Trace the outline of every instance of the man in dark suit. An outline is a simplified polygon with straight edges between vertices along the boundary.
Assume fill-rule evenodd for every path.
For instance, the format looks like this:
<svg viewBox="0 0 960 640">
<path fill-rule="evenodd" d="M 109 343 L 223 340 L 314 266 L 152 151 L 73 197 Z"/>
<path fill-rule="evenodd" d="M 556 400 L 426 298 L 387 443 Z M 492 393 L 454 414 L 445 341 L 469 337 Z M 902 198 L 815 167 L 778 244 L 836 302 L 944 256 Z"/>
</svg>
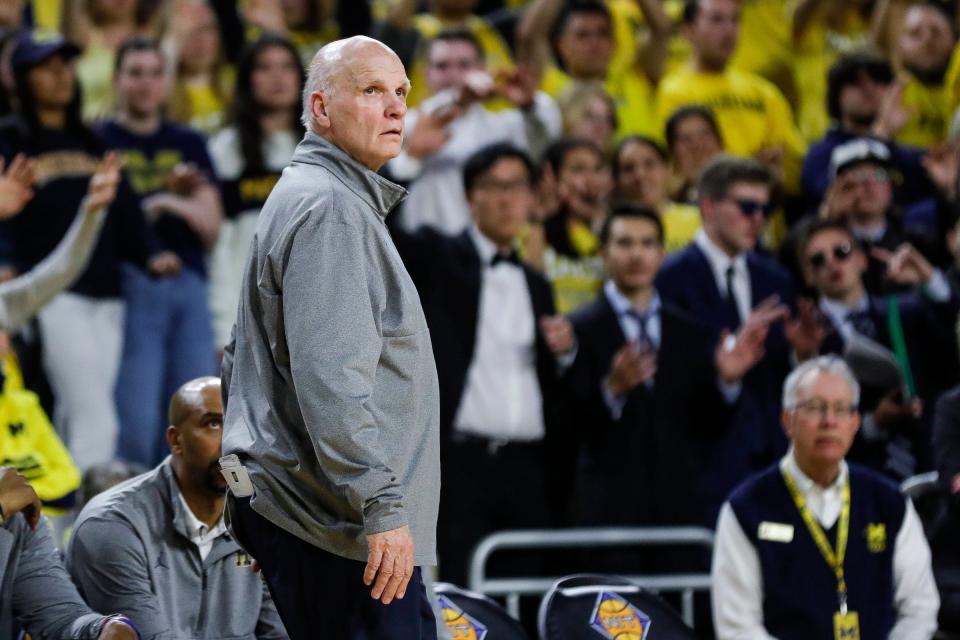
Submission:
<svg viewBox="0 0 960 640">
<path fill-rule="evenodd" d="M 818 296 L 818 307 L 830 329 L 820 351 L 849 354 L 851 340 L 876 345 L 889 362 L 897 360 L 903 381 L 871 380 L 863 376 L 876 377 L 877 367 L 854 367 L 863 387 L 860 408 L 863 418 L 863 426 L 850 454 L 850 458 L 900 479 L 931 467 L 930 418 L 936 400 L 942 392 L 957 382 L 960 369 L 957 358 L 956 339 L 950 329 L 956 321 L 957 307 L 944 276 L 910 245 L 904 245 L 893 253 L 874 249 L 873 254 L 886 262 L 886 278 L 894 284 L 920 290 L 912 293 L 883 297 L 869 295 L 863 278 L 867 270 L 867 256 L 849 228 L 838 222 L 826 220 L 814 223 L 801 240 L 799 256 L 806 282 Z"/>
<path fill-rule="evenodd" d="M 790 368 L 791 348 L 800 360 L 815 353 L 816 345 L 810 343 L 810 323 L 801 317 L 783 324 L 773 321 L 787 316 L 794 301 L 794 287 L 787 272 L 771 259 L 754 251 L 766 214 L 771 210 L 770 199 L 773 178 L 768 169 L 755 160 L 722 156 L 709 163 L 703 172 L 698 189 L 703 226 L 688 248 L 668 256 L 654 283 L 663 300 L 707 324 L 717 336 L 723 331 L 734 332 L 740 327 L 762 318 L 768 329 L 765 335 L 764 358 L 745 376 L 738 409 L 730 424 L 716 440 L 700 472 L 703 477 L 710 517 L 714 518 L 729 492 L 750 473 L 768 465 L 786 452 L 786 441 L 779 427 L 780 388 Z"/>
<path fill-rule="evenodd" d="M 609 279 L 595 302 L 570 316 L 577 338 L 577 355 L 565 378 L 580 441 L 575 512 L 578 524 L 586 526 L 623 525 L 629 526 L 694 524 L 711 526 L 703 501 L 702 470 L 711 450 L 726 434 L 727 425 L 741 391 L 741 379 L 762 357 L 766 327 L 755 321 L 735 338 L 718 340 L 711 330 L 662 298 L 652 283 L 664 258 L 662 221 L 654 211 L 625 205 L 612 211 L 601 230 L 601 252 Z"/>
<path fill-rule="evenodd" d="M 545 278 L 520 262 L 513 247 L 533 204 L 533 165 L 524 153 L 507 144 L 494 144 L 475 153 L 464 166 L 464 186 L 475 224 L 459 236 L 447 237 L 425 227 L 414 234 L 404 233 L 394 219 L 390 221 L 396 245 L 417 286 L 428 322 L 440 381 L 441 415 L 442 491 L 438 537 L 440 577 L 444 580 L 464 585 L 471 548 L 486 534 L 505 528 L 543 527 L 552 525 L 547 477 L 547 438 L 554 422 L 558 364 L 553 354 L 569 351 L 573 345 L 573 332 L 567 320 L 554 317 L 552 290 Z"/>
</svg>

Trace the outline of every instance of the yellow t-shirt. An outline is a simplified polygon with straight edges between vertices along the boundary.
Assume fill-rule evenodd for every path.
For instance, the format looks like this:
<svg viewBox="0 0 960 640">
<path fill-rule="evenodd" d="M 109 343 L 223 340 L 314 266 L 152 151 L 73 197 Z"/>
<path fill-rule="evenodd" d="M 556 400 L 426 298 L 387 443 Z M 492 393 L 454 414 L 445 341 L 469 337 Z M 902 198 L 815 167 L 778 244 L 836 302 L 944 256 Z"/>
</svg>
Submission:
<svg viewBox="0 0 960 640">
<path fill-rule="evenodd" d="M 664 229 L 664 243 L 666 252 L 671 253 L 684 248 L 690 243 L 701 226 L 701 218 L 699 210 L 696 206 L 682 203 L 670 202 L 661 214 L 661 219 Z"/>
<path fill-rule="evenodd" d="M 92 29 L 87 47 L 77 59 L 75 65 L 76 74 L 83 91 L 82 114 L 84 120 L 90 122 L 109 116 L 114 109 L 114 92 L 112 83 L 115 59 L 115 52 L 103 44 L 100 32 Z"/>
<path fill-rule="evenodd" d="M 513 68 L 513 61 L 508 47 L 497 30 L 479 16 L 469 16 L 463 26 L 477 38 L 484 52 L 486 69 L 494 75 L 500 71 Z M 425 47 L 419 46 L 409 73 L 411 88 L 407 103 L 410 108 L 415 107 L 432 94 L 426 80 L 426 70 Z M 414 17 L 414 24 L 424 42 L 434 37 L 444 29 L 445 25 L 437 18 L 429 14 L 420 14 Z"/>
<path fill-rule="evenodd" d="M 960 46 L 956 46 L 953 51 L 944 82 L 949 99 L 949 103 L 955 108 L 960 104 Z"/>
<path fill-rule="evenodd" d="M 895 136 L 896 140 L 901 143 L 920 147 L 926 147 L 947 141 L 953 110 L 948 89 L 945 85 L 931 86 L 924 85 L 911 74 L 907 73 L 903 76 L 906 80 L 902 101 L 903 106 L 911 111 L 910 120 Z"/>
<path fill-rule="evenodd" d="M 795 190 L 799 182 L 799 170 L 807 146 L 795 126 L 791 109 L 777 88 L 759 76 L 732 69 L 719 74 L 699 73 L 688 67 L 666 77 L 661 83 L 657 101 L 659 118 L 664 121 L 678 108 L 685 105 L 699 104 L 709 107 L 715 114 L 728 152 L 740 156 L 751 156 L 765 148 L 783 146 L 785 181 L 788 189 Z"/>
<path fill-rule="evenodd" d="M 609 73 L 602 87 L 611 97 L 616 105 L 616 112 L 618 124 L 616 134 L 618 138 L 631 134 L 640 134 L 662 141 L 663 137 L 663 128 L 655 108 L 654 90 L 647 77 L 635 69 L 618 73 Z M 541 90 L 555 98 L 575 83 L 586 85 L 592 81 L 577 81 L 557 67 L 551 65 L 544 73 L 541 83 Z"/>
<path fill-rule="evenodd" d="M 740 28 L 738 45 L 730 62 L 730 66 L 746 72 L 758 74 L 770 81 L 788 95 L 793 95 L 793 68 L 795 56 L 792 38 L 791 21 L 796 0 L 741 0 Z"/>
<path fill-rule="evenodd" d="M 577 222 L 566 225 L 566 231 L 576 256 L 561 252 L 548 244 L 544 251 L 543 262 L 545 275 L 553 287 L 556 312 L 560 314 L 568 314 L 593 301 L 602 287 L 604 276 L 604 270 L 601 258 L 598 254 L 599 248 L 599 240 L 586 225 Z"/>
<path fill-rule="evenodd" d="M 70 497 L 80 486 L 80 474 L 41 406 L 35 394 L 20 387 L 21 376 L 14 357 L 4 358 L 3 364 L 7 379 L 0 397 L 0 466 L 12 466 L 25 476 L 44 503 L 60 501 Z M 61 515 L 65 510 L 45 505 L 44 510 L 48 515 Z"/>
<path fill-rule="evenodd" d="M 869 43 L 869 25 L 858 12 L 848 10 L 841 28 L 828 29 L 822 18 L 814 18 L 796 46 L 794 70 L 794 82 L 799 98 L 797 120 L 799 128 L 805 140 L 813 141 L 821 138 L 830 124 L 826 106 L 827 78 L 830 67 L 841 54 L 866 47 Z"/>
</svg>

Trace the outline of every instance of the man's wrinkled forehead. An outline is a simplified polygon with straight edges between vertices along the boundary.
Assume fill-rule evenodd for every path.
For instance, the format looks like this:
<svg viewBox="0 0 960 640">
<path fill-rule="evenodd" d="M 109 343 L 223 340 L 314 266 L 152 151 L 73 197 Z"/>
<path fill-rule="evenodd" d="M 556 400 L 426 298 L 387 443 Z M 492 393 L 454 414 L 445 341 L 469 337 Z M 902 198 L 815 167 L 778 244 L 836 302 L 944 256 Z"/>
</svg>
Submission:
<svg viewBox="0 0 960 640">
<path fill-rule="evenodd" d="M 409 88 L 409 81 L 402 63 L 397 55 L 385 45 L 375 41 L 349 44 L 333 54 L 339 61 L 338 67 L 337 82 L 352 82 L 362 84 L 377 81 L 386 84 L 401 84 Z"/>
</svg>

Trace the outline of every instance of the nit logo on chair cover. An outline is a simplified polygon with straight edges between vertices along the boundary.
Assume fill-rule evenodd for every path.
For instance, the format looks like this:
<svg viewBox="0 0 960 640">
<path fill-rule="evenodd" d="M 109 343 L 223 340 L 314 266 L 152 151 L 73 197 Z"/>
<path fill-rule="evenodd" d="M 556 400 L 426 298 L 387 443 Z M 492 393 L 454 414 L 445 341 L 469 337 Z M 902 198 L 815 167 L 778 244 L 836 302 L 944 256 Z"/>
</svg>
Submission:
<svg viewBox="0 0 960 640">
<path fill-rule="evenodd" d="M 444 622 L 451 634 L 453 640 L 484 640 L 487 634 L 487 627 L 466 613 L 449 599 L 442 594 L 438 594 L 437 598 Z"/>
<path fill-rule="evenodd" d="M 589 624 L 597 633 L 610 640 L 645 640 L 649 632 L 651 621 L 649 617 L 621 596 L 612 592 L 600 592 L 598 596 Z"/>
</svg>

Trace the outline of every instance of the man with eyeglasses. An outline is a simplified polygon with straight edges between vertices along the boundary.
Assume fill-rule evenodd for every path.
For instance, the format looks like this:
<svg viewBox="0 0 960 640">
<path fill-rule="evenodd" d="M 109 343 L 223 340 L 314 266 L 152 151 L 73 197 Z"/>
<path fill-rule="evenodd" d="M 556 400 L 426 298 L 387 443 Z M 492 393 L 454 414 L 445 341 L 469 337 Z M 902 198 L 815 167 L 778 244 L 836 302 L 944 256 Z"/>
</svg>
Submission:
<svg viewBox="0 0 960 640">
<path fill-rule="evenodd" d="M 912 505 L 890 481 L 868 469 L 844 461 L 860 425 L 859 386 L 849 367 L 837 356 L 823 356 L 804 362 L 787 377 L 783 389 L 782 426 L 792 446 L 782 460 L 740 485 L 723 506 L 717 527 L 712 570 L 714 623 L 719 640 L 739 638 L 792 640 L 803 638 L 929 640 L 936 631 L 939 600 L 931 569 L 930 551 L 919 519 Z"/>
<path fill-rule="evenodd" d="M 789 372 L 791 350 L 801 360 L 817 353 L 816 326 L 804 317 L 788 318 L 795 296 L 790 276 L 774 260 L 754 251 L 769 206 L 773 179 L 770 171 L 756 160 L 721 155 L 703 170 L 698 188 L 702 227 L 689 247 L 668 256 L 654 283 L 663 300 L 707 324 L 717 337 L 724 331 L 734 334 L 760 327 L 764 334 L 764 358 L 745 376 L 739 409 L 730 424 L 716 425 L 716 438 L 702 472 L 708 505 L 707 517 L 713 518 L 729 491 L 746 477 L 780 457 L 787 447 L 778 426 L 780 383 Z"/>
<path fill-rule="evenodd" d="M 938 396 L 958 380 L 955 340 L 951 327 L 957 308 L 942 274 L 932 268 L 919 252 L 907 244 L 894 252 L 873 251 L 885 261 L 886 278 L 895 283 L 922 291 L 886 298 L 869 295 L 864 282 L 868 262 L 865 252 L 850 230 L 840 222 L 822 219 L 809 227 L 801 241 L 799 254 L 805 281 L 817 297 L 819 309 L 829 328 L 821 352 L 847 353 L 865 340 L 888 361 L 896 360 L 905 383 L 897 384 L 872 374 L 860 380 L 865 390 L 860 407 L 864 414 L 864 428 L 858 438 L 852 456 L 857 460 L 900 480 L 930 466 L 929 425 L 933 404 Z M 863 370 L 861 377 L 871 373 Z"/>
</svg>

